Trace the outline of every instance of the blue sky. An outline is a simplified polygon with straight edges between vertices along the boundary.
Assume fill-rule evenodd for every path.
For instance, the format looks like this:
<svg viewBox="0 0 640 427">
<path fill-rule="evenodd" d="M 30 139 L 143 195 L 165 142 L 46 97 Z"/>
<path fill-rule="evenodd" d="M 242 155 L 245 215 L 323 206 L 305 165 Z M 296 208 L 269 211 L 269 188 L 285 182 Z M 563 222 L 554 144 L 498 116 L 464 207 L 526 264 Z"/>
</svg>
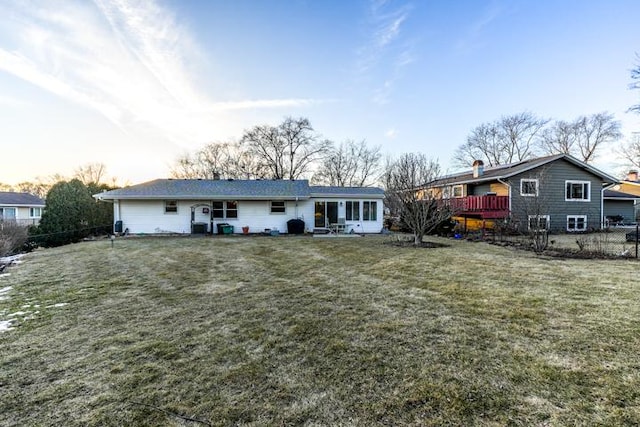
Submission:
<svg viewBox="0 0 640 427">
<path fill-rule="evenodd" d="M 0 2 L 0 122 L 3 133 L 0 182 L 12 184 L 57 173 L 69 176 L 77 166 L 93 162 L 106 163 L 110 175 L 132 183 L 166 176 L 175 157 L 210 142 L 238 139 L 244 129 L 260 123 L 278 124 L 285 116 L 308 117 L 318 132 L 336 142 L 365 139 L 370 145 L 380 145 L 384 153 L 422 152 L 440 161 L 444 169 L 451 171 L 450 158 L 474 126 L 525 110 L 547 118 L 570 120 L 580 115 L 608 111 L 621 121 L 626 139 L 640 129 L 640 116 L 625 111 L 640 100 L 640 93 L 629 90 L 630 72 L 640 51 L 640 4 L 637 0 L 587 1 L 399 1 L 369 0 L 347 1 L 132 1 L 128 0 L 4 1 Z M 626 167 L 612 155 L 613 147 L 606 148 L 595 165 L 617 174 Z"/>
</svg>

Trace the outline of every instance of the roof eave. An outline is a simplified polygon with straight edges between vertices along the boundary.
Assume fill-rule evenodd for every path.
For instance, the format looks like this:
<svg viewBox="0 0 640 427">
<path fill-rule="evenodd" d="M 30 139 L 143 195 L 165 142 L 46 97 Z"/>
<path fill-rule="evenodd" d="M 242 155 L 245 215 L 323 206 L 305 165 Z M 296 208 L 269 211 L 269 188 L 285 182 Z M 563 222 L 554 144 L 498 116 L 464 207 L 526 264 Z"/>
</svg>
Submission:
<svg viewBox="0 0 640 427">
<path fill-rule="evenodd" d="M 283 196 L 279 195 L 267 196 L 249 196 L 227 195 L 108 195 L 98 194 L 93 196 L 99 200 L 243 200 L 245 201 L 258 200 L 262 201 L 267 200 L 305 200 L 311 197 L 307 195 L 289 195 Z"/>
</svg>

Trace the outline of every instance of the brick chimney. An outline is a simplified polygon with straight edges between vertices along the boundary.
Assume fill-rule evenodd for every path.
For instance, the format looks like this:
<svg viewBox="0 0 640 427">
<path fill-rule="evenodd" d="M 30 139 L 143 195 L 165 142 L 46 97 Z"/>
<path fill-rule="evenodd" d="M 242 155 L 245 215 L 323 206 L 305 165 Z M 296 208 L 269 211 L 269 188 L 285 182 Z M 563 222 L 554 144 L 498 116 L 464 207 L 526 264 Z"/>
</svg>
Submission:
<svg viewBox="0 0 640 427">
<path fill-rule="evenodd" d="M 627 179 L 625 180 L 634 182 L 638 181 L 638 171 L 636 170 L 630 170 L 627 175 Z"/>
<path fill-rule="evenodd" d="M 474 179 L 482 176 L 484 172 L 484 164 L 482 160 L 475 160 L 472 165 L 473 175 Z"/>
</svg>

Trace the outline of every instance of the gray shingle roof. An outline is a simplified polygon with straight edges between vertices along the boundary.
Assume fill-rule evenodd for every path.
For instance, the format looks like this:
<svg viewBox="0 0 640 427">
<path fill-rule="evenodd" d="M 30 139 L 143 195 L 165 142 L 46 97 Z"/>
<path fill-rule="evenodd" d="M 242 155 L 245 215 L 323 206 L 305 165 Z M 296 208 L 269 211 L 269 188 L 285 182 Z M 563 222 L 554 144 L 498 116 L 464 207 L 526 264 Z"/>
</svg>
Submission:
<svg viewBox="0 0 640 427">
<path fill-rule="evenodd" d="M 631 194 L 613 190 L 607 189 L 608 190 L 604 190 L 603 197 L 607 199 L 630 200 L 640 199 L 640 196 L 638 196 Z"/>
<path fill-rule="evenodd" d="M 360 197 L 365 196 L 373 198 L 384 198 L 384 192 L 382 189 L 375 187 L 350 187 L 328 186 L 310 186 L 311 196 L 318 197 L 329 196 L 338 197 L 343 196 L 347 197 L 352 196 L 358 196 Z"/>
<path fill-rule="evenodd" d="M 106 200 L 121 199 L 157 199 L 161 198 L 184 199 L 235 199 L 239 200 L 276 199 L 293 199 L 297 197 L 301 199 L 309 198 L 309 186 L 307 180 L 209 180 L 187 179 L 159 179 L 124 188 L 97 194 L 93 197 Z"/>
<path fill-rule="evenodd" d="M 29 193 L 7 192 L 0 192 L 0 205 L 9 206 L 40 206 L 45 207 L 45 201 L 39 197 Z"/>
<path fill-rule="evenodd" d="M 472 170 L 446 176 L 432 183 L 433 186 L 468 183 L 478 183 L 508 178 L 544 165 L 560 159 L 563 159 L 577 166 L 581 167 L 608 182 L 619 182 L 616 178 L 601 171 L 567 154 L 560 154 L 556 155 L 535 158 L 509 164 L 492 167 L 485 167 L 482 176 L 474 179 Z"/>
<path fill-rule="evenodd" d="M 309 186 L 308 180 L 209 180 L 187 179 L 158 179 L 124 188 L 109 191 L 93 195 L 97 198 L 105 200 L 124 199 L 225 199 L 241 200 L 307 199 L 313 196 L 365 196 L 373 198 L 381 198 L 385 195 L 382 189 L 370 187 L 339 187 Z"/>
</svg>

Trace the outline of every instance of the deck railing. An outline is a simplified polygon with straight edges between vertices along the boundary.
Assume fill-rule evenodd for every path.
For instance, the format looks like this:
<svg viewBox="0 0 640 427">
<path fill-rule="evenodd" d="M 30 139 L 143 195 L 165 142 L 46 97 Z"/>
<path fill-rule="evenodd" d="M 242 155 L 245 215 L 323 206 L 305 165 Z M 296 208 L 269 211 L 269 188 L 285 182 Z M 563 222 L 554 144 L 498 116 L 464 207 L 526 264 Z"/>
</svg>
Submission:
<svg viewBox="0 0 640 427">
<path fill-rule="evenodd" d="M 485 195 L 482 196 L 470 196 L 459 198 L 453 198 L 448 200 L 449 203 L 453 211 L 459 213 L 472 213 L 501 212 L 509 212 L 509 196 Z"/>
</svg>

